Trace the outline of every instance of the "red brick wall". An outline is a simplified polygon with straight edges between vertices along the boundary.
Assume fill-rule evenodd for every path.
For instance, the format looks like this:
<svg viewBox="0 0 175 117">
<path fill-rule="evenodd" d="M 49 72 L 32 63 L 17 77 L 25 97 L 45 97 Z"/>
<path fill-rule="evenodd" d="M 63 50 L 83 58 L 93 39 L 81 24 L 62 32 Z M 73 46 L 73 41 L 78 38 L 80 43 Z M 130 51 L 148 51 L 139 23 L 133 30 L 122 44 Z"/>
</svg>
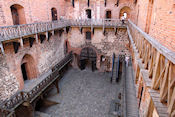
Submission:
<svg viewBox="0 0 175 117">
<path fill-rule="evenodd" d="M 149 32 L 150 36 L 151 36 L 157 40 L 163 45 L 167 47 L 172 50 L 175 50 L 175 28 L 174 24 L 175 20 L 175 4 L 174 0 L 154 0 L 152 12 L 151 22 L 150 26 L 150 30 Z M 139 8 L 138 24 L 137 22 L 137 18 L 135 18 L 134 22 L 144 31 L 145 31 L 147 15 L 148 11 L 148 6 L 149 0 L 138 0 L 138 2 L 135 9 L 135 13 L 137 14 Z M 135 15 L 134 13 L 133 15 Z"/>
<path fill-rule="evenodd" d="M 105 8 L 104 1 L 105 0 L 90 0 L 90 5 L 88 8 L 87 1 L 88 0 L 80 0 L 82 1 L 75 0 L 75 5 L 74 9 L 70 0 L 68 2 L 67 0 L 66 7 L 67 11 L 66 13 L 66 17 L 69 18 L 77 19 L 78 18 L 84 18 L 82 19 L 86 18 L 86 14 L 85 10 L 87 9 L 91 9 L 92 11 L 92 18 L 95 19 L 105 18 L 106 9 L 107 10 L 111 10 L 112 14 L 112 18 L 117 19 L 115 18 L 119 18 L 120 10 L 125 6 L 127 6 L 131 8 L 132 11 L 133 7 L 133 0 L 120 0 L 119 5 L 120 6 L 115 5 L 117 1 L 115 0 L 110 0 L 110 1 L 108 0 L 107 3 L 106 7 Z"/>
<path fill-rule="evenodd" d="M 1 10 L 0 11 L 0 18 L 1 16 L 0 25 L 2 26 L 13 25 L 12 17 L 11 12 L 10 6 L 16 4 L 18 4 L 24 7 L 26 22 L 27 23 L 31 23 L 43 21 L 51 21 L 51 8 L 53 8 L 53 7 L 57 9 L 58 17 L 58 19 L 65 14 L 65 1 L 63 0 L 46 0 L 42 0 L 42 3 L 41 0 L 2 0 L 0 3 L 0 9 L 3 9 Z"/>
<path fill-rule="evenodd" d="M 20 85 L 20 88 L 23 88 L 24 83 L 21 69 L 21 65 L 23 61 L 23 57 L 26 55 L 30 55 L 33 58 L 36 69 L 36 73 L 39 78 L 39 75 L 45 72 L 51 67 L 55 64 L 60 60 L 64 58 L 64 35 L 61 37 L 58 36 L 60 35 L 54 35 L 56 36 L 52 36 L 49 41 L 46 40 L 42 43 L 36 43 L 36 40 L 34 43 L 32 47 L 30 49 L 29 43 L 27 40 L 26 43 L 25 41 L 23 49 L 20 45 L 18 52 L 18 53 L 15 54 L 14 51 L 13 44 L 4 44 L 6 60 L 8 67 L 9 65 L 9 70 L 17 79 Z M 37 75 L 33 75 L 31 76 L 35 76 Z"/>
</svg>

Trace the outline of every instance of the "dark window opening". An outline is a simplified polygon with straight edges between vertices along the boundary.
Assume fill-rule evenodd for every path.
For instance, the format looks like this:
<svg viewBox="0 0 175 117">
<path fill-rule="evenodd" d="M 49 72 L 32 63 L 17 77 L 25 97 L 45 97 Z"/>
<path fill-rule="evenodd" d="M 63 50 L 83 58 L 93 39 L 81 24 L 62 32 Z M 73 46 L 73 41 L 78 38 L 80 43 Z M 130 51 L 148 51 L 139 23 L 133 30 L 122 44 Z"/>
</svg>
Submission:
<svg viewBox="0 0 175 117">
<path fill-rule="evenodd" d="M 60 31 L 58 32 L 60 37 L 61 37 L 63 32 L 65 31 L 61 29 L 62 30 L 58 30 Z"/>
<path fill-rule="evenodd" d="M 14 42 L 13 41 L 14 52 L 17 53 L 20 45 L 20 43 Z"/>
<path fill-rule="evenodd" d="M 19 21 L 19 16 L 17 8 L 16 9 L 14 5 L 12 5 L 11 8 L 11 10 L 13 22 L 14 25 L 19 25 L 20 24 Z"/>
<path fill-rule="evenodd" d="M 29 37 L 30 48 L 31 47 L 32 47 L 35 40 L 35 38 Z"/>
<path fill-rule="evenodd" d="M 90 19 L 91 19 L 91 11 L 92 10 L 88 9 L 86 11 L 87 18 Z"/>
<path fill-rule="evenodd" d="M 111 19 L 111 11 L 106 11 L 106 19 Z"/>
<path fill-rule="evenodd" d="M 65 46 L 66 46 L 65 50 L 66 48 L 66 53 L 68 53 L 68 43 L 67 40 Z"/>
<path fill-rule="evenodd" d="M 24 7 L 17 4 L 15 4 L 10 7 L 11 11 L 12 18 L 14 26 L 15 25 L 26 24 L 25 14 Z"/>
<path fill-rule="evenodd" d="M 105 4 L 104 2 L 105 8 L 107 4 L 107 0 L 105 0 Z"/>
<path fill-rule="evenodd" d="M 39 35 L 40 41 L 42 44 L 46 38 L 46 36 L 44 35 Z"/>
<path fill-rule="evenodd" d="M 91 32 L 87 31 L 89 32 L 86 32 L 86 38 L 87 40 L 91 40 Z"/>
<path fill-rule="evenodd" d="M 23 63 L 21 66 L 21 67 L 23 78 L 24 82 L 26 80 L 28 80 L 26 69 L 26 63 Z"/>
<path fill-rule="evenodd" d="M 72 0 L 72 5 L 74 8 L 74 0 Z"/>
<path fill-rule="evenodd" d="M 52 33 L 50 32 L 48 32 L 48 41 L 49 41 L 52 35 Z"/>
<path fill-rule="evenodd" d="M 90 0 L 88 0 L 88 8 L 90 5 Z"/>
<path fill-rule="evenodd" d="M 54 8 L 51 9 L 52 17 L 52 21 L 57 20 L 57 10 Z"/>
<path fill-rule="evenodd" d="M 119 4 L 119 0 L 117 0 L 117 3 L 115 4 L 118 8 Z"/>
</svg>

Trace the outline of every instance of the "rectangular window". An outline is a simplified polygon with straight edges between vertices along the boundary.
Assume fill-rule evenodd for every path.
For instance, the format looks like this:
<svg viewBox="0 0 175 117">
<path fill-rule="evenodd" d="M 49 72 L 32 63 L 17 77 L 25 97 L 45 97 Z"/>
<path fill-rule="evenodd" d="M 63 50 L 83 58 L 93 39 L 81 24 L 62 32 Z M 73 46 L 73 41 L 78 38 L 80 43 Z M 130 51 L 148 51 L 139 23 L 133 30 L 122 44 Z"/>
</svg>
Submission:
<svg viewBox="0 0 175 117">
<path fill-rule="evenodd" d="M 86 38 L 87 40 L 91 40 L 91 32 L 87 31 L 89 32 L 86 32 Z"/>
</svg>

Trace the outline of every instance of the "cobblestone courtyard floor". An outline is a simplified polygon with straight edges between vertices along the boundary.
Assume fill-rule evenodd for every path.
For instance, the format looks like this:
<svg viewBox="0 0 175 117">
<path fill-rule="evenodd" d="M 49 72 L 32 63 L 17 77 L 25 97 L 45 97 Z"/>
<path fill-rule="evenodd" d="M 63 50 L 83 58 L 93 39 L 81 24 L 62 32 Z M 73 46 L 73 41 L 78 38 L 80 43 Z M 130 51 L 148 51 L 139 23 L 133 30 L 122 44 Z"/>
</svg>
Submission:
<svg viewBox="0 0 175 117">
<path fill-rule="evenodd" d="M 71 68 L 64 76 L 59 83 L 60 90 L 60 94 L 59 95 L 56 93 L 56 89 L 53 89 L 50 93 L 48 99 L 54 101 L 61 103 L 47 108 L 42 108 L 41 111 L 50 115 L 53 117 L 109 117 L 109 111 L 111 103 L 111 101 L 117 98 L 118 98 L 118 93 L 121 92 L 121 84 L 122 86 L 121 80 L 119 84 L 111 84 L 110 81 L 110 73 L 99 73 L 98 71 L 94 72 L 88 69 L 82 71 L 78 69 L 75 69 Z"/>
</svg>

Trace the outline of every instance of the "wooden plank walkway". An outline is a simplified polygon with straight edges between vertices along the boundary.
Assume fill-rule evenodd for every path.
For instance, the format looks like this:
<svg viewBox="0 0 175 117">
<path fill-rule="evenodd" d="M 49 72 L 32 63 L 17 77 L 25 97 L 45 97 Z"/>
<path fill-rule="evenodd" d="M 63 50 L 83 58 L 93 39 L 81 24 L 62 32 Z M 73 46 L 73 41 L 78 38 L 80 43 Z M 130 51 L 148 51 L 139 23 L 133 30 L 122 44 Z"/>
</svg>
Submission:
<svg viewBox="0 0 175 117">
<path fill-rule="evenodd" d="M 132 66 L 129 65 L 128 68 L 126 65 L 126 81 L 125 79 L 126 83 L 126 96 L 125 94 L 126 98 L 126 113 L 127 117 L 139 117 L 139 114 L 137 101 L 135 87 L 134 85 Z"/>
</svg>

